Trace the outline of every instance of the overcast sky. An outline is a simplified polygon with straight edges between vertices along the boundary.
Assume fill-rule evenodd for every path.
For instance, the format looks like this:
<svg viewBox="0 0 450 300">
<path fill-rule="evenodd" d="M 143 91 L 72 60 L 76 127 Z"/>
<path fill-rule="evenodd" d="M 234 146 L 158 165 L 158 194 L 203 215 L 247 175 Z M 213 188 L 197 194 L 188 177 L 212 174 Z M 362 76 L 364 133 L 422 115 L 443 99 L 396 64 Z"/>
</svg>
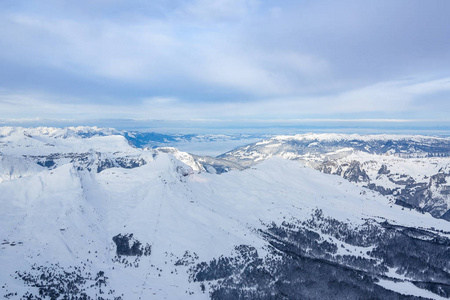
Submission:
<svg viewBox="0 0 450 300">
<path fill-rule="evenodd" d="M 151 0 L 1 0 L 0 5 L 0 119 L 92 119 L 231 120 L 347 119 L 434 120 L 449 121 L 450 115 L 450 0 L 378 0 L 374 1 L 318 0 L 311 1 L 203 0 Z"/>
</svg>

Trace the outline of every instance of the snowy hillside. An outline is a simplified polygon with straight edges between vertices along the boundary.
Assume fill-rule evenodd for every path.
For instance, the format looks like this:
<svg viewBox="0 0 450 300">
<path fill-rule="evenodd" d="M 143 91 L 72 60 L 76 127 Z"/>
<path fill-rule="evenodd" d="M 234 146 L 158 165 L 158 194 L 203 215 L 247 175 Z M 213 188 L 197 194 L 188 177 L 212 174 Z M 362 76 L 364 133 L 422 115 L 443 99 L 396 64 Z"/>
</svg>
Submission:
<svg viewBox="0 0 450 300">
<path fill-rule="evenodd" d="M 159 153 L 170 153 L 197 171 L 206 171 L 214 173 L 220 173 L 235 169 L 242 169 L 241 166 L 222 160 L 210 157 L 192 155 L 170 147 L 162 147 L 154 150 L 146 148 L 142 149 L 134 146 L 130 139 L 130 132 L 120 132 L 114 129 L 108 129 L 93 127 L 49 128 L 44 127 L 32 128 L 0 127 L 0 182 L 31 175 L 45 167 L 51 169 L 71 162 L 79 169 L 95 170 L 97 172 L 110 167 L 118 167 L 131 168 L 145 164 Z"/>
<path fill-rule="evenodd" d="M 397 204 L 410 208 L 414 208 L 424 212 L 430 212 L 433 216 L 450 220 L 450 139 L 421 136 L 373 135 L 362 136 L 358 135 L 329 134 L 307 134 L 292 136 L 282 136 L 276 137 L 239 148 L 219 156 L 219 158 L 247 167 L 274 156 L 300 161 L 308 166 L 326 173 L 338 175 L 359 186 L 367 187 L 395 200 Z"/>
<path fill-rule="evenodd" d="M 15 168 L 9 177 L 0 182 L 0 266 L 1 295 L 6 299 L 333 299 L 412 299 L 445 299 L 450 297 L 450 222 L 393 204 L 395 199 L 359 186 L 340 177 L 322 173 L 299 162 L 274 157 L 244 170 L 235 170 L 230 161 L 222 161 L 228 169 L 220 175 L 205 171 L 206 164 L 211 167 L 223 160 L 193 156 L 170 147 L 153 150 L 134 148 L 121 135 L 68 136 L 64 138 L 33 133 L 26 137 L 23 133 L 2 135 L 0 147 L 2 170 Z"/>
<path fill-rule="evenodd" d="M 109 128 L 79 126 L 77 127 L 58 128 L 50 127 L 22 128 L 23 127 L 0 127 L 0 140 L 9 137 L 14 137 L 19 140 L 24 136 L 29 137 L 41 137 L 44 139 L 50 139 L 83 138 L 113 136 L 122 136 L 132 145 L 139 148 L 175 147 L 181 151 L 203 156 L 216 156 L 237 147 L 255 142 L 268 137 L 270 135 L 250 134 L 166 134 L 151 132 L 128 131 Z"/>
</svg>

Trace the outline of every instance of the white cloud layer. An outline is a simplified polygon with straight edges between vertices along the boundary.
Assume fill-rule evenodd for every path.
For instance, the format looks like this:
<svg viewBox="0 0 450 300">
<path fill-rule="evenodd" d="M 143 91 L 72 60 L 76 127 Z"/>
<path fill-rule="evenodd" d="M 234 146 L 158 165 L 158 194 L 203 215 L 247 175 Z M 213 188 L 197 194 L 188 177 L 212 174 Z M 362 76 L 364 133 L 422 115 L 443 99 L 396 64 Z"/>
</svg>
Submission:
<svg viewBox="0 0 450 300">
<path fill-rule="evenodd" d="M 200 119 L 246 120 L 244 119 L 290 120 L 310 118 L 331 118 L 340 119 L 336 116 L 357 120 L 359 115 L 366 113 L 369 117 L 375 114 L 395 119 L 395 115 L 401 112 L 407 114 L 406 119 L 426 119 L 433 118 L 450 121 L 446 110 L 437 113 L 434 107 L 429 107 L 428 102 L 419 100 L 435 93 L 450 92 L 450 78 L 424 82 L 406 81 L 385 82 L 331 96 L 317 97 L 285 97 L 269 98 L 257 101 L 225 102 L 191 102 L 176 98 L 168 97 L 158 97 L 144 98 L 134 105 L 102 103 L 86 103 L 80 104 L 81 100 L 76 98 L 68 99 L 63 102 L 49 95 L 41 94 L 17 94 L 4 92 L 0 94 L 0 105 L 2 109 L 2 118 L 53 118 L 57 116 L 61 118 L 89 119 L 100 118 L 133 118 L 179 120 Z"/>
<path fill-rule="evenodd" d="M 429 3 L 413 0 L 365 2 L 320 0 L 312 2 L 280 1 L 273 3 L 253 0 L 131 1 L 68 1 L 44 0 L 16 1 L 6 0 L 0 4 L 0 90 L 0 118 L 62 117 L 67 116 L 91 117 L 184 119 L 195 118 L 342 118 L 445 118 L 449 111 L 450 46 L 448 32 L 450 21 L 445 12 L 450 8 L 450 1 L 439 0 Z"/>
</svg>

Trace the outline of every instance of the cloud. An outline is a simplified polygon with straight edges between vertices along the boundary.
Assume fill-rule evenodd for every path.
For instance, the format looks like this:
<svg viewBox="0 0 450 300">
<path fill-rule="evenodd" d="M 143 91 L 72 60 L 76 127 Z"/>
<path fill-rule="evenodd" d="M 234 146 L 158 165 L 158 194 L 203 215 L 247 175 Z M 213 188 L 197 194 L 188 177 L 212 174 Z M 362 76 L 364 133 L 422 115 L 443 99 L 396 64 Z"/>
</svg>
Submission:
<svg viewBox="0 0 450 300">
<path fill-rule="evenodd" d="M 235 21 L 248 16 L 251 12 L 257 8 L 258 2 L 254 0 L 219 0 L 215 1 L 201 0 L 188 1 L 175 13 L 190 20 L 194 19 L 198 21 L 214 22 Z"/>
<path fill-rule="evenodd" d="M 433 107 L 422 103 L 420 99 L 438 93 L 446 93 L 450 96 L 450 78 L 425 81 L 409 80 L 384 82 L 332 96 L 316 97 L 287 97 L 269 98 L 262 101 L 252 102 L 245 101 L 237 102 L 219 102 L 195 103 L 171 97 L 156 97 L 144 98 L 134 105 L 124 104 L 93 103 L 89 104 L 82 103 L 75 98 L 64 103 L 59 102 L 57 96 L 38 94 L 13 94 L 4 92 L 0 94 L 0 105 L 1 109 L 0 118 L 4 119 L 27 118 L 70 118 L 74 119 L 117 118 L 146 119 L 186 120 L 203 119 L 240 120 L 250 119 L 263 120 L 283 119 L 287 120 L 306 119 L 341 119 L 345 120 L 372 119 L 399 119 L 395 117 L 405 115 L 406 119 L 434 119 L 450 120 L 445 109 L 437 114 Z M 26 112 L 22 109 L 27 106 Z"/>
<path fill-rule="evenodd" d="M 446 93 L 447 97 L 450 96 L 450 78 L 445 78 L 434 80 L 407 80 L 383 82 L 360 88 L 343 92 L 336 95 L 332 95 L 317 97 L 302 97 L 271 99 L 266 100 L 264 105 L 265 109 L 273 115 L 289 118 L 301 117 L 344 116 L 351 119 L 358 118 L 358 116 L 374 116 L 392 118 L 396 115 L 399 116 L 413 118 L 442 118 L 449 119 L 446 110 L 440 111 L 436 111 L 436 107 L 428 105 L 432 100 L 435 93 Z M 419 102 L 425 98 L 429 98 L 428 102 Z"/>
<path fill-rule="evenodd" d="M 165 32 L 165 25 L 157 22 L 151 22 L 132 24 L 124 26 L 106 21 L 97 21 L 86 24 L 73 20 L 32 18 L 20 15 L 13 15 L 8 18 L 10 27 L 14 28 L 15 34 L 11 39 L 15 48 L 24 49 L 20 58 L 31 62 L 44 64 L 70 72 L 87 72 L 87 76 L 98 76 L 106 78 L 124 80 L 150 79 L 157 76 L 156 72 L 151 70 L 161 71 L 161 67 L 157 68 L 159 62 L 162 58 L 167 63 L 173 54 L 171 50 L 176 47 L 177 41 Z M 11 48 L 11 52 L 16 50 Z M 10 57 L 13 53 L 8 53 Z"/>
<path fill-rule="evenodd" d="M 449 1 L 436 1 L 434 5 L 414 0 L 365 2 L 320 0 L 312 2 L 283 0 L 276 3 L 252 0 L 186 1 L 86 1 L 30 1 L 25 2 L 9 1 L 0 2 L 0 85 L 10 94 L 0 102 L 0 115 L 12 117 L 26 113 L 30 117 L 69 115 L 70 111 L 119 117 L 198 118 L 287 118 L 323 116 L 348 117 L 355 115 L 372 118 L 400 118 L 423 111 L 430 117 L 434 114 L 442 116 L 447 105 L 450 52 L 446 28 L 450 27 L 450 20 L 445 13 L 450 7 Z M 425 99 L 434 103 L 434 108 L 426 104 Z"/>
<path fill-rule="evenodd" d="M 3 53 L 4 57 L 14 56 L 16 47 L 25 52 L 19 56 L 21 63 L 42 64 L 69 73 L 82 74 L 86 77 L 97 78 L 124 82 L 132 86 L 172 86 L 181 80 L 194 88 L 203 86 L 210 90 L 215 89 L 236 89 L 236 93 L 256 96 L 292 93 L 298 90 L 297 78 L 316 78 L 327 70 L 327 62 L 313 56 L 292 51 L 272 53 L 268 53 L 256 48 L 246 48 L 241 43 L 241 38 L 229 32 L 198 30 L 192 36 L 187 38 L 177 31 L 177 24 L 161 22 L 157 20 L 147 20 L 126 24 L 118 24 L 100 20 L 81 24 L 74 20 L 33 18 L 21 15 L 9 15 L 7 20 L 16 33 L 12 39 L 11 53 Z M 28 40 L 27 36 L 31 31 L 35 37 Z M 47 40 L 43 44 L 40 39 Z"/>
</svg>

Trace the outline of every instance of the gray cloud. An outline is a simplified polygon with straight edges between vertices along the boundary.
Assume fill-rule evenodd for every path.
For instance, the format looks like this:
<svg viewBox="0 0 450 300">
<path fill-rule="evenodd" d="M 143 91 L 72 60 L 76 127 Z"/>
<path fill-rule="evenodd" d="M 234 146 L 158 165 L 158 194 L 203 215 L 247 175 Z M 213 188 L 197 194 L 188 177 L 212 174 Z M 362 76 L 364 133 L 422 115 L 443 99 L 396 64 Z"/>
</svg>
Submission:
<svg viewBox="0 0 450 300">
<path fill-rule="evenodd" d="M 246 118 L 347 117 L 382 118 L 427 117 L 444 117 L 450 92 L 446 81 L 450 74 L 449 12 L 450 2 L 443 0 L 429 2 L 412 0 L 378 1 L 280 1 L 273 3 L 252 0 L 188 1 L 7 1 L 0 2 L 0 87 L 4 92 L 0 97 L 0 118 L 55 117 L 79 111 L 80 116 L 90 111 L 93 118 L 98 114 L 116 118 L 151 117 L 168 118 Z"/>
</svg>

